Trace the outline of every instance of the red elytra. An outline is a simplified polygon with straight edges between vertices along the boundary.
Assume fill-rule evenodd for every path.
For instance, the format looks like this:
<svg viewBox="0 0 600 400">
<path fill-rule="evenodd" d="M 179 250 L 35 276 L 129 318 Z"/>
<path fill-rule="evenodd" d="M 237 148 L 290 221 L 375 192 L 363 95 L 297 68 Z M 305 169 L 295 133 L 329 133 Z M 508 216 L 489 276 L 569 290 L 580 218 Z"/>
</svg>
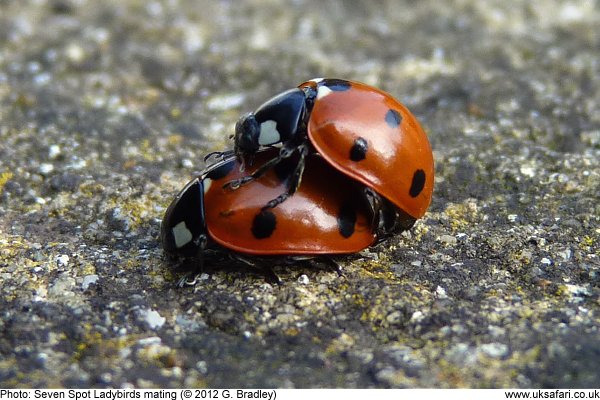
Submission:
<svg viewBox="0 0 600 400">
<path fill-rule="evenodd" d="M 283 92 L 266 101 L 253 112 L 243 115 L 236 125 L 234 140 L 234 152 L 240 160 L 251 164 L 253 156 L 259 149 L 281 144 L 281 152 L 260 168 L 250 177 L 226 183 L 233 189 L 248 183 L 282 160 L 296 154 L 300 157 L 296 167 L 296 179 L 289 182 L 284 192 L 266 204 L 267 208 L 274 208 L 291 197 L 300 185 L 304 165 L 302 157 L 312 153 L 319 153 L 330 165 L 364 185 L 378 204 L 390 202 L 404 215 L 415 220 L 423 215 L 431 202 L 434 180 L 433 156 L 427 136 L 416 119 L 408 109 L 387 93 L 365 84 L 347 80 L 326 78 L 307 81 L 295 88 Z M 395 224 L 387 233 L 396 232 L 409 225 Z"/>
<path fill-rule="evenodd" d="M 423 216 L 431 201 L 434 181 L 434 168 L 432 150 L 426 134 L 412 113 L 403 105 L 386 92 L 359 82 L 334 79 L 316 79 L 299 84 L 299 89 L 316 91 L 317 95 L 307 123 L 307 135 L 318 153 L 331 165 L 340 171 L 369 187 L 414 218 L 419 218 Z"/>
<path fill-rule="evenodd" d="M 353 181 L 330 166 L 318 156 L 307 156 L 302 185 L 294 195 L 274 209 L 263 209 L 265 202 L 283 191 L 291 170 L 283 162 L 279 168 L 273 168 L 257 180 L 234 191 L 223 188 L 223 183 L 250 174 L 260 165 L 276 155 L 276 148 L 257 153 L 255 168 L 251 167 L 242 173 L 238 162 L 232 158 L 226 174 L 212 174 L 216 179 L 204 178 L 204 191 L 205 223 L 210 238 L 222 246 L 240 253 L 255 255 L 283 255 L 340 254 L 357 252 L 371 245 L 377 239 L 372 224 L 372 217 L 368 205 Z"/>
</svg>

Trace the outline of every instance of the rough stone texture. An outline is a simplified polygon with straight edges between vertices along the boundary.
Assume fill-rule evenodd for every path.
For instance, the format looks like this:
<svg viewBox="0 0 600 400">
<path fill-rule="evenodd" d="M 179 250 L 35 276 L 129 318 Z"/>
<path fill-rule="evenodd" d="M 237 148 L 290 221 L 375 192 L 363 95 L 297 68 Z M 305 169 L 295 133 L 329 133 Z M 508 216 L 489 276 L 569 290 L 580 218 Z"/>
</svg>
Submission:
<svg viewBox="0 0 600 400">
<path fill-rule="evenodd" d="M 0 387 L 144 387 L 215 386 L 320 387 L 592 387 L 600 383 L 600 223 L 600 12 L 597 1 L 509 1 L 285 1 L 210 2 L 182 1 L 0 0 Z M 437 180 L 432 207 L 412 231 L 357 255 L 340 259 L 345 275 L 301 264 L 274 268 L 286 283 L 278 288 L 250 270 L 217 264 L 193 287 L 175 288 L 184 271 L 163 256 L 157 239 L 163 211 L 178 190 L 202 167 L 205 152 L 228 148 L 235 120 L 275 93 L 316 76 L 351 78 L 374 84 L 392 93 L 413 110 L 426 128 L 435 151 Z"/>
</svg>

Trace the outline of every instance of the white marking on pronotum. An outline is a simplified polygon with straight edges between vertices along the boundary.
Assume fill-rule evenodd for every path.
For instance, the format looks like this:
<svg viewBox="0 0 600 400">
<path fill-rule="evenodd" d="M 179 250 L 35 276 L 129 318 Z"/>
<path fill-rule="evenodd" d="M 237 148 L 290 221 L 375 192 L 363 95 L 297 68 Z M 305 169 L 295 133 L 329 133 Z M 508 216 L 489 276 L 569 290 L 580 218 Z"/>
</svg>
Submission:
<svg viewBox="0 0 600 400">
<path fill-rule="evenodd" d="M 190 230 L 186 227 L 185 221 L 182 221 L 176 225 L 172 229 L 172 231 L 175 242 L 176 248 L 180 248 L 184 246 L 188 243 L 192 241 L 192 234 Z"/>
<path fill-rule="evenodd" d="M 259 145 L 268 145 L 278 143 L 281 139 L 280 133 L 276 130 L 276 121 L 269 120 L 264 122 L 260 126 L 260 132 L 258 140 Z"/>
<path fill-rule="evenodd" d="M 212 180 L 209 178 L 204 178 L 202 182 L 203 190 L 204 193 L 206 194 L 210 188 L 212 184 Z"/>
<path fill-rule="evenodd" d="M 310 82 L 314 82 L 318 84 L 319 83 L 323 81 L 325 79 L 321 77 L 322 78 L 315 78 L 310 80 Z"/>
<path fill-rule="evenodd" d="M 317 95 L 317 99 L 321 99 L 326 96 L 330 94 L 332 91 L 331 89 L 325 86 L 320 86 L 318 89 Z"/>
</svg>

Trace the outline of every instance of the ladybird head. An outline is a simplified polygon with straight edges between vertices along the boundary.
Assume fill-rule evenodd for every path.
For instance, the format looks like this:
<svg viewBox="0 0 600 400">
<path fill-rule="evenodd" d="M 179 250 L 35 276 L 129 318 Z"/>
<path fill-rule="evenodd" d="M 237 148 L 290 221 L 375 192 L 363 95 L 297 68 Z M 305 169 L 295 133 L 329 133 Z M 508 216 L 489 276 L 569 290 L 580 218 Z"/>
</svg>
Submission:
<svg viewBox="0 0 600 400">
<path fill-rule="evenodd" d="M 234 140 L 234 151 L 238 160 L 241 161 L 247 156 L 251 155 L 257 152 L 259 148 L 260 125 L 258 123 L 254 114 L 250 113 L 241 117 L 236 124 Z"/>
<path fill-rule="evenodd" d="M 257 108 L 255 112 L 242 116 L 236 125 L 234 139 L 234 151 L 239 161 L 256 153 L 261 146 L 270 146 L 293 140 L 297 136 L 305 114 L 306 106 L 306 97 L 304 91 L 294 88 L 283 92 L 273 97 Z"/>
<path fill-rule="evenodd" d="M 176 197 L 170 205 L 165 213 L 161 226 L 161 240 L 163 248 L 167 254 L 185 256 L 196 256 L 201 250 L 205 243 L 207 236 L 206 225 L 204 211 L 204 181 L 197 177 L 188 183 Z"/>
</svg>

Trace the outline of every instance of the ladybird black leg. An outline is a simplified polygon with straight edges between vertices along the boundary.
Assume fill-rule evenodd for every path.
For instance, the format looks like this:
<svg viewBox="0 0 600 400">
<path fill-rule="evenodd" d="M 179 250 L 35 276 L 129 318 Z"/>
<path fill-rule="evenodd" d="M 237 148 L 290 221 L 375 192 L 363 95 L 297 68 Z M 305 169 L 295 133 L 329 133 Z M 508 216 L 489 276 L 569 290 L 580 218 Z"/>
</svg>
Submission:
<svg viewBox="0 0 600 400">
<path fill-rule="evenodd" d="M 270 160 L 258 168 L 255 172 L 250 175 L 234 180 L 229 181 L 223 185 L 223 189 L 236 190 L 242 186 L 247 184 L 252 181 L 257 179 L 264 175 L 269 169 L 278 164 L 282 160 L 279 156 Z"/>
<path fill-rule="evenodd" d="M 410 229 L 416 221 L 415 219 L 369 188 L 364 188 L 363 193 L 369 205 L 372 215 L 372 228 L 377 236 L 376 245 L 386 240 L 390 237 L 403 231 Z"/>
<path fill-rule="evenodd" d="M 225 151 L 214 151 L 209 153 L 205 155 L 204 160 L 206 162 L 211 158 L 216 158 L 217 160 L 222 159 L 224 159 L 230 157 L 234 154 L 234 150 L 229 150 Z"/>
<path fill-rule="evenodd" d="M 297 190 L 301 183 L 301 182 L 305 167 L 305 158 L 308 154 L 308 147 L 305 145 L 301 145 L 297 147 L 300 156 L 292 175 L 292 177 L 288 184 L 288 190 L 276 198 L 268 202 L 262 209 L 263 211 L 267 209 L 273 208 L 277 206 L 282 203 L 294 194 Z"/>
<path fill-rule="evenodd" d="M 337 273 L 339 277 L 344 277 L 342 268 L 338 262 L 331 257 L 326 255 L 324 255 L 319 257 L 319 260 L 323 262 L 325 264 L 333 269 Z"/>
<path fill-rule="evenodd" d="M 265 278 L 269 281 L 277 284 L 278 285 L 283 285 L 284 283 L 282 279 L 276 274 L 270 265 L 264 265 L 264 264 L 260 266 L 260 267 L 265 276 Z"/>
<path fill-rule="evenodd" d="M 254 269 L 259 271 L 264 276 L 266 280 L 277 284 L 282 286 L 283 282 L 282 279 L 273 271 L 272 267 L 264 262 L 260 262 L 256 260 L 251 260 L 239 254 L 235 253 L 229 253 L 230 257 L 235 260 L 241 262 L 250 267 Z"/>
<path fill-rule="evenodd" d="M 239 170 L 240 172 L 244 172 L 247 166 L 251 166 L 250 167 L 254 164 L 254 155 L 252 154 L 248 155 L 247 155 L 245 159 L 240 162 L 240 166 Z"/>
<path fill-rule="evenodd" d="M 309 266 L 315 267 L 316 264 L 323 264 L 328 267 L 329 267 L 337 273 L 339 277 L 343 277 L 343 271 L 341 267 L 337 261 L 328 255 L 321 255 L 317 256 L 304 257 L 302 256 L 290 257 L 289 259 L 296 262 L 301 262 L 305 263 Z"/>
<path fill-rule="evenodd" d="M 369 188 L 365 187 L 363 190 L 363 194 L 369 205 L 370 210 L 372 214 L 371 226 L 375 232 L 379 232 L 383 221 L 382 209 L 381 198 Z"/>
<path fill-rule="evenodd" d="M 204 252 L 207 246 L 207 239 L 206 235 L 201 235 L 198 239 L 198 251 L 195 258 L 196 262 L 195 264 L 194 270 L 187 273 L 178 281 L 177 286 L 179 287 L 190 286 L 194 286 L 197 282 L 199 277 L 202 273 L 204 269 Z M 190 280 L 188 279 L 193 276 L 193 279 Z"/>
<path fill-rule="evenodd" d="M 229 181 L 223 185 L 223 189 L 236 190 L 252 181 L 257 179 L 264 175 L 269 169 L 273 167 L 279 163 L 284 159 L 288 158 L 296 151 L 298 147 L 282 147 L 278 156 L 273 158 L 266 162 L 250 175 L 234 180 Z"/>
</svg>

